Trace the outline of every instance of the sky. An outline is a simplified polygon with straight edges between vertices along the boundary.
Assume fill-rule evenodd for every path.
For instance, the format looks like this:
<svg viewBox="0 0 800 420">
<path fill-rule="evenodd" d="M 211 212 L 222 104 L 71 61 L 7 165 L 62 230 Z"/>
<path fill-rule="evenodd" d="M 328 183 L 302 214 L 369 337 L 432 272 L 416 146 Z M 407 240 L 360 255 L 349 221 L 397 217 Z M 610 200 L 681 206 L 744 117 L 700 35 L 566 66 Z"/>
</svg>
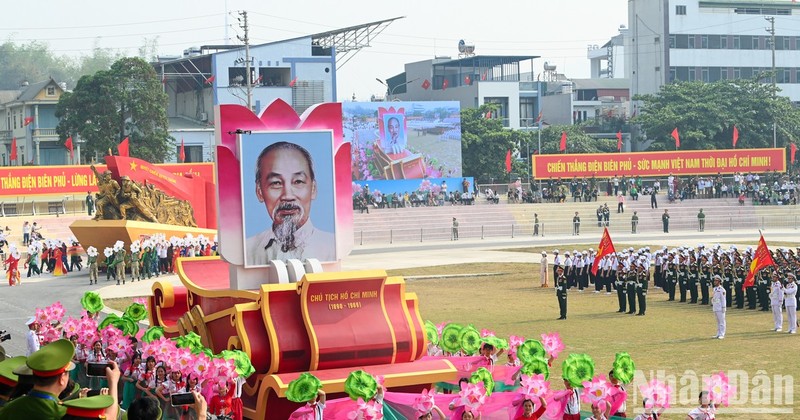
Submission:
<svg viewBox="0 0 800 420">
<path fill-rule="evenodd" d="M 0 13 L 0 35 L 5 40 L 26 43 L 34 40 L 44 42 L 58 55 L 87 56 L 95 45 L 134 55 L 146 40 L 157 40 L 159 55 L 179 55 L 186 47 L 226 43 L 226 16 L 228 43 L 240 44 L 236 37 L 242 34 L 236 13 L 241 10 L 248 10 L 252 44 L 271 42 L 399 16 L 406 17 L 393 23 L 337 71 L 339 100 L 368 100 L 371 95 L 383 96 L 385 89 L 376 79 L 385 79 L 402 72 L 404 64 L 440 56 L 458 57 L 457 44 L 460 38 L 476 46 L 476 55 L 529 55 L 542 56 L 533 63 L 535 73 L 541 72 L 545 61 L 558 66 L 558 72 L 573 78 L 589 77 L 589 61 L 586 57 L 588 45 L 602 45 L 618 32 L 620 25 L 627 24 L 627 0 L 480 1 L 474 0 L 451 1 L 411 0 L 396 2 L 356 0 L 322 1 L 299 0 L 276 2 L 245 0 L 144 0 L 125 2 L 102 0 L 35 0 L 35 19 L 21 19 L 18 13 Z"/>
</svg>

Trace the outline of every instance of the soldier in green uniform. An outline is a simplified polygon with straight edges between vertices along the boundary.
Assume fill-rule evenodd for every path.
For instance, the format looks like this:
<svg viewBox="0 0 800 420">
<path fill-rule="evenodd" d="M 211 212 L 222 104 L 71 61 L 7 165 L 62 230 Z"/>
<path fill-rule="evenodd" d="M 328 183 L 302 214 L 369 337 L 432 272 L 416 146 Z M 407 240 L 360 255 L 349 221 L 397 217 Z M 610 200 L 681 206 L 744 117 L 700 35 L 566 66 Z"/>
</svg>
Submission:
<svg viewBox="0 0 800 420">
<path fill-rule="evenodd" d="M 143 271 L 142 273 L 142 277 L 146 276 L 149 280 L 152 276 L 152 271 L 151 269 L 152 265 L 152 261 L 153 255 L 150 244 L 145 241 L 144 247 L 142 253 L 142 267 Z"/>
<path fill-rule="evenodd" d="M 689 303 L 692 304 L 696 304 L 698 301 L 698 289 L 697 289 L 699 277 L 698 264 L 696 261 L 690 261 L 690 268 L 687 279 L 687 286 L 689 293 L 690 298 Z"/>
<path fill-rule="evenodd" d="M 106 268 L 106 275 L 107 277 L 106 281 L 109 281 L 113 276 L 116 280 L 116 271 L 115 254 L 113 248 L 106 247 L 104 250 L 104 254 L 106 258 L 105 262 Z"/>
<path fill-rule="evenodd" d="M 636 314 L 636 299 L 637 275 L 634 269 L 626 268 L 624 270 L 625 288 L 625 292 L 627 296 L 627 301 L 628 309 L 627 314 Z"/>
<path fill-rule="evenodd" d="M 140 245 L 138 240 L 133 242 L 130 246 L 131 253 L 130 254 L 130 260 L 131 278 L 132 282 L 141 280 L 140 271 Z"/>
<path fill-rule="evenodd" d="M 638 316 L 644 316 L 646 313 L 646 297 L 649 286 L 648 272 L 643 264 L 639 264 L 637 271 L 637 282 L 636 289 L 638 301 L 639 309 Z"/>
<path fill-rule="evenodd" d="M 759 273 L 756 274 L 758 277 L 757 291 L 758 295 L 758 300 L 762 311 L 771 311 L 770 304 L 769 292 L 770 282 L 770 275 L 768 270 L 762 269 Z"/>
<path fill-rule="evenodd" d="M 612 271 L 613 275 L 608 281 L 614 281 L 614 286 L 616 290 L 618 299 L 619 309 L 617 312 L 622 313 L 626 313 L 626 305 L 627 303 L 626 298 L 625 281 L 622 266 L 620 265 L 616 271 Z"/>
<path fill-rule="evenodd" d="M 730 308 L 732 305 L 733 294 L 732 293 L 733 281 L 733 277 L 732 268 L 730 264 L 727 259 L 727 256 L 723 256 L 723 280 L 722 285 L 725 290 L 726 294 L 726 307 Z"/>
<path fill-rule="evenodd" d="M 680 295 L 680 302 L 683 303 L 687 302 L 686 296 L 687 292 L 688 268 L 686 259 L 689 257 L 684 257 L 680 262 L 678 273 L 678 284 Z"/>
<path fill-rule="evenodd" d="M 674 254 L 669 254 L 667 267 L 663 274 L 664 278 L 663 285 L 664 283 L 665 292 L 668 293 L 668 301 L 674 301 L 675 295 L 675 289 L 677 281 L 677 269 Z"/>
<path fill-rule="evenodd" d="M 26 356 L 17 356 L 17 357 L 6 359 L 0 362 L 0 411 L 9 401 L 14 390 L 18 382 L 18 375 L 13 373 L 14 369 L 26 364 Z"/>
<path fill-rule="evenodd" d="M 703 213 L 703 209 L 701 208 L 697 216 L 698 221 L 699 225 L 699 231 L 702 232 L 704 231 L 705 223 L 705 214 Z"/>
<path fill-rule="evenodd" d="M 557 266 L 557 276 L 555 282 L 556 288 L 555 286 L 560 311 L 560 315 L 559 320 L 565 320 L 567 317 L 567 292 L 569 287 L 566 276 L 564 274 L 564 266 Z"/>
<path fill-rule="evenodd" d="M 97 261 L 98 253 L 96 247 L 90 246 L 87 250 L 88 261 L 87 262 L 88 267 L 90 284 L 97 284 L 98 274 L 98 265 Z"/>
<path fill-rule="evenodd" d="M 114 260 L 115 264 L 117 285 L 119 285 L 121 279 L 124 285 L 126 281 L 125 274 L 125 262 L 127 253 L 124 248 L 124 244 L 122 241 L 118 241 L 115 245 L 115 256 Z"/>
<path fill-rule="evenodd" d="M 709 287 L 711 283 L 711 268 L 707 261 L 707 257 L 703 256 L 701 259 L 702 269 L 700 276 L 700 292 L 701 298 L 700 305 L 708 305 L 710 296 L 709 291 Z"/>
<path fill-rule="evenodd" d="M 744 275 L 743 267 L 740 260 L 735 257 L 733 269 L 732 273 L 733 277 L 734 297 L 736 304 L 737 309 L 744 309 L 745 292 L 741 289 L 743 289 Z"/>
<path fill-rule="evenodd" d="M 638 227 L 639 219 L 637 212 L 638 211 L 634 211 L 632 216 L 631 219 L 631 233 L 636 235 Z"/>
</svg>

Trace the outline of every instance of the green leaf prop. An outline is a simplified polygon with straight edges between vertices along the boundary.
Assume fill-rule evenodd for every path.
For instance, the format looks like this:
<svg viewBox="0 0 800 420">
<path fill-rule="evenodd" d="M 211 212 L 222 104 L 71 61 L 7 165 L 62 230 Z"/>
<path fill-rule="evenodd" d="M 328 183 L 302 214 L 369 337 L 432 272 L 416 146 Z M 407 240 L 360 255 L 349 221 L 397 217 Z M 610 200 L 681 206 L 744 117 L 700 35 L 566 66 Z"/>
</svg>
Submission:
<svg viewBox="0 0 800 420">
<path fill-rule="evenodd" d="M 147 311 L 146 307 L 142 304 L 138 303 L 133 303 L 126 308 L 124 315 L 130 317 L 134 322 L 138 322 L 144 320 L 147 316 Z"/>
<path fill-rule="evenodd" d="M 124 335 L 129 336 L 133 336 L 135 337 L 139 330 L 138 323 L 126 315 L 124 315 L 117 319 L 114 325 L 122 331 Z"/>
<path fill-rule="evenodd" d="M 574 353 L 569 355 L 562 365 L 562 375 L 574 388 L 583 387 L 582 383 L 585 381 L 590 381 L 594 375 L 595 365 L 591 357 L 586 354 L 578 354 Z"/>
<path fill-rule="evenodd" d="M 227 360 L 233 360 L 235 365 L 235 369 L 238 375 L 244 378 L 246 378 L 253 374 L 255 370 L 249 357 L 246 353 L 240 350 L 223 350 L 220 354 L 221 357 Z"/>
<path fill-rule="evenodd" d="M 424 324 L 426 336 L 427 341 L 434 345 L 438 345 L 439 339 L 438 331 L 435 325 L 430 321 L 425 321 L 425 326 Z"/>
<path fill-rule="evenodd" d="M 546 359 L 546 352 L 543 346 L 540 341 L 531 339 L 527 339 L 524 343 L 520 345 L 517 351 L 517 356 L 522 363 L 525 364 L 530 362 L 536 357 L 538 357 Z"/>
<path fill-rule="evenodd" d="M 491 373 L 486 368 L 482 367 L 473 372 L 469 380 L 471 384 L 483 383 L 487 396 L 491 396 L 494 389 L 495 383 Z"/>
<path fill-rule="evenodd" d="M 616 353 L 616 357 L 613 366 L 613 376 L 626 385 L 631 383 L 634 377 L 635 371 L 635 365 L 630 355 L 626 352 L 619 353 Z"/>
<path fill-rule="evenodd" d="M 163 327 L 151 327 L 146 330 L 142 337 L 142 342 L 149 343 L 158 339 L 164 336 L 164 331 Z"/>
<path fill-rule="evenodd" d="M 538 375 L 539 374 L 544 375 L 545 380 L 549 379 L 550 369 L 547 360 L 541 357 L 535 357 L 527 363 L 523 364 L 520 372 L 528 376 Z"/>
<path fill-rule="evenodd" d="M 508 349 L 508 344 L 507 340 L 494 336 L 488 336 L 486 337 L 481 337 L 481 341 L 492 346 L 497 349 Z"/>
<path fill-rule="evenodd" d="M 101 331 L 107 327 L 107 326 L 112 325 L 116 327 L 121 330 L 123 329 L 119 327 L 120 317 L 115 314 L 111 313 L 104 318 L 98 325 L 97 330 Z"/>
<path fill-rule="evenodd" d="M 290 382 L 286 394 L 286 398 L 291 401 L 297 403 L 303 403 L 313 401 L 316 397 L 320 388 L 322 387 L 321 381 L 310 373 L 304 372 L 296 379 Z"/>
<path fill-rule="evenodd" d="M 193 332 L 190 332 L 185 335 L 179 336 L 172 339 L 175 341 L 177 347 L 188 348 L 195 354 L 201 353 L 204 347 L 202 344 L 200 336 Z"/>
<path fill-rule="evenodd" d="M 458 324 L 453 323 L 449 323 L 443 328 L 442 335 L 440 342 L 440 347 L 448 353 L 453 354 L 457 353 L 461 347 L 461 342 L 459 337 L 462 327 Z"/>
<path fill-rule="evenodd" d="M 371 400 L 377 392 L 377 382 L 372 375 L 362 370 L 356 370 L 358 371 L 351 372 L 345 382 L 345 391 L 355 402 L 359 397 L 365 401 Z"/>
<path fill-rule="evenodd" d="M 87 291 L 81 299 L 81 304 L 84 309 L 90 313 L 97 313 L 101 311 L 104 307 L 103 301 L 99 294 L 95 292 L 91 291 Z"/>
<path fill-rule="evenodd" d="M 474 326 L 470 325 L 461 330 L 459 337 L 460 346 L 464 353 L 468 355 L 472 355 L 476 354 L 479 350 L 481 345 L 481 339 L 480 334 Z"/>
</svg>

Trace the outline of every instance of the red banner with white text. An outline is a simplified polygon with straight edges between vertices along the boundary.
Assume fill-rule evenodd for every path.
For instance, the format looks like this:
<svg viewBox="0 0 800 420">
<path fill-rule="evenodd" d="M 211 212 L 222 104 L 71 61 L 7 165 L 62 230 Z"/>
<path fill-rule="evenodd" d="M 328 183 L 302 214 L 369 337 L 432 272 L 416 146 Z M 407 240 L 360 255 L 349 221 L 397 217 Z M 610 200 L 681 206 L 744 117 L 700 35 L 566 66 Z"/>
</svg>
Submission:
<svg viewBox="0 0 800 420">
<path fill-rule="evenodd" d="M 97 192 L 97 180 L 89 165 L 66 165 L 64 166 L 28 166 L 0 167 L 0 197 L 11 196 L 69 194 L 85 194 L 89 192 Z M 206 180 L 212 184 L 216 182 L 215 169 L 215 164 L 210 162 L 202 163 L 172 164 L 156 164 L 155 166 L 179 176 L 189 173 Z M 106 170 L 106 165 L 96 165 L 97 170 L 101 173 Z"/>
<path fill-rule="evenodd" d="M 651 152 L 623 153 L 532 155 L 532 175 L 538 179 L 550 179 L 594 176 L 600 178 L 607 178 L 619 175 L 632 176 L 701 175 L 744 173 L 750 172 L 759 173 L 770 171 L 786 172 L 786 150 L 779 148 L 745 149 Z"/>
</svg>

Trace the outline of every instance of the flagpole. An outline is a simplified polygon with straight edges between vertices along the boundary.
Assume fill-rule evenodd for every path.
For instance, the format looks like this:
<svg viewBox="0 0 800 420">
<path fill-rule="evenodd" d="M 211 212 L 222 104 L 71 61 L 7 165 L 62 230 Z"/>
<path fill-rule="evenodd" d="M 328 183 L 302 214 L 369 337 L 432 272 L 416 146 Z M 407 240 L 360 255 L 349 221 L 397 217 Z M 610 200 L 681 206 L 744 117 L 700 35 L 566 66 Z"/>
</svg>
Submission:
<svg viewBox="0 0 800 420">
<path fill-rule="evenodd" d="M 538 137 L 538 153 L 540 154 L 542 153 L 541 142 L 542 119 L 540 116 L 538 119 L 538 127 L 537 131 Z M 539 181 L 539 194 L 543 195 L 541 178 L 537 181 Z M 540 110 L 540 114 L 541 116 L 541 112 Z"/>
</svg>

